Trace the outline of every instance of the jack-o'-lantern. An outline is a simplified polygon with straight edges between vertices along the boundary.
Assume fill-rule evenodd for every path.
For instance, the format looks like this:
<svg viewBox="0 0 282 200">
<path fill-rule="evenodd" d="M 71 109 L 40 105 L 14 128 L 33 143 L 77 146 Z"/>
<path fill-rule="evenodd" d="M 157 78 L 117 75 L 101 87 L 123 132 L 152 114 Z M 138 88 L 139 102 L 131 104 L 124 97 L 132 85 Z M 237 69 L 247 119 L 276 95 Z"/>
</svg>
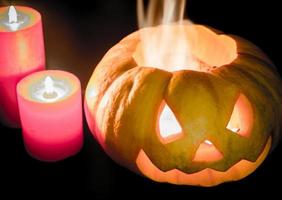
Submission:
<svg viewBox="0 0 282 200">
<path fill-rule="evenodd" d="M 278 141 L 282 110 L 281 109 L 282 98 L 281 81 L 272 63 L 261 50 L 251 43 L 239 37 L 219 34 L 202 25 L 169 25 L 142 29 L 128 36 L 108 51 L 96 68 L 87 86 L 85 102 L 85 108 L 87 120 L 92 133 L 110 157 L 120 164 L 136 172 L 156 181 L 190 185 L 212 186 L 228 181 L 239 180 L 253 172 L 262 162 L 266 157 L 274 143 Z M 142 43 L 140 39 L 142 34 L 155 35 L 163 28 L 173 30 L 171 45 L 182 29 L 189 36 L 185 42 L 190 42 L 190 52 L 198 63 L 197 67 L 192 68 L 179 68 L 179 66 L 148 66 L 144 61 L 144 55 L 141 51 Z M 168 47 L 164 60 L 182 52 L 174 52 L 173 48 Z"/>
</svg>

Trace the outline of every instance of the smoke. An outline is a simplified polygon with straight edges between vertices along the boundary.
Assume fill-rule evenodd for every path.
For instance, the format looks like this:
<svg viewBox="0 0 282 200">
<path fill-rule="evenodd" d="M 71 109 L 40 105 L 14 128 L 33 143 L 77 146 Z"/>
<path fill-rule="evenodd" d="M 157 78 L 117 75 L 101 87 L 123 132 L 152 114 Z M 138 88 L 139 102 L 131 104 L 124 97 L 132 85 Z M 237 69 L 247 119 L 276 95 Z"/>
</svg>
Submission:
<svg viewBox="0 0 282 200">
<path fill-rule="evenodd" d="M 144 0 L 137 0 L 137 6 L 138 24 L 141 31 L 141 42 L 138 49 L 140 55 L 136 57 L 140 58 L 136 60 L 140 65 L 160 68 L 169 71 L 175 71 L 183 69 L 197 70 L 199 64 L 192 54 L 187 32 L 187 28 L 192 28 L 191 24 L 188 20 L 184 20 L 184 16 L 186 3 L 186 0 L 150 0 L 146 6 Z M 146 27 L 152 27 L 149 29 Z"/>
</svg>

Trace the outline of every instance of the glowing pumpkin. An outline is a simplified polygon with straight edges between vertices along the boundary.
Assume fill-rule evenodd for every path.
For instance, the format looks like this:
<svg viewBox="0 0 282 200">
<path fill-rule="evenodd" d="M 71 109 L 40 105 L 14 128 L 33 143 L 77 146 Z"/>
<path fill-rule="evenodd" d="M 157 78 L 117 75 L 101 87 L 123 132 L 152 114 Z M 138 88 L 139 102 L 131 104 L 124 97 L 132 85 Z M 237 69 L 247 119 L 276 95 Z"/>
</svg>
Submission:
<svg viewBox="0 0 282 200">
<path fill-rule="evenodd" d="M 140 35 L 142 31 L 152 34 L 158 31 L 160 27 L 149 28 L 139 31 L 128 36 L 111 49 L 97 66 L 87 86 L 85 102 L 86 117 L 90 128 L 93 134 L 110 157 L 120 164 L 136 172 L 156 181 L 177 184 L 212 186 L 228 181 L 239 180 L 250 174 L 263 162 L 274 143 L 278 141 L 281 118 L 281 82 L 273 64 L 256 46 L 245 40 L 235 36 L 219 35 L 204 26 L 192 24 L 193 30 L 187 26 L 187 34 L 190 34 L 191 52 L 202 63 L 197 70 L 166 70 L 163 66 L 144 67 L 141 51 Z M 168 27 L 174 29 L 176 38 L 178 25 L 172 25 Z M 171 48 L 171 57 L 174 53 Z"/>
</svg>

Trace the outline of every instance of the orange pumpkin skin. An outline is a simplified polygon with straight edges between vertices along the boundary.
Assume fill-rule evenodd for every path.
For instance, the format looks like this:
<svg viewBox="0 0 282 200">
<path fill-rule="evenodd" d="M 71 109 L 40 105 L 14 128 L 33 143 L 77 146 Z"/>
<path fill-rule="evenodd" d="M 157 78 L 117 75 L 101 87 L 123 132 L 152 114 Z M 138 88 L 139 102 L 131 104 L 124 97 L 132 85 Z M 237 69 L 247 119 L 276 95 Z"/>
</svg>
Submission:
<svg viewBox="0 0 282 200">
<path fill-rule="evenodd" d="M 225 65 L 201 71 L 182 70 L 174 72 L 170 72 L 150 67 L 139 66 L 135 55 L 140 41 L 140 31 L 128 36 L 108 51 L 96 68 L 87 86 L 85 97 L 85 106 L 86 118 L 91 131 L 108 155 L 120 164 L 155 181 L 186 185 L 213 186 L 224 182 L 242 179 L 251 173 L 263 162 L 269 151 L 279 140 L 279 132 L 282 115 L 281 104 L 282 100 L 281 81 L 275 70 L 274 66 L 261 50 L 251 43 L 239 37 L 221 35 L 217 36 L 235 48 L 237 54 L 233 61 Z M 158 124 L 161 107 L 164 102 L 170 107 L 182 128 L 182 137 L 164 143 L 159 135 Z M 235 134 L 226 129 L 236 103 L 241 96 L 250 111 L 244 115 L 250 115 L 248 122 L 244 122 L 248 127 L 246 135 Z M 195 155 L 199 147 L 206 139 L 210 140 L 222 154 L 222 158 L 211 163 L 204 160 L 195 161 Z M 208 45 L 211 37 L 216 37 L 215 33 L 203 26 L 193 25 L 198 33 Z M 193 49 L 196 56 L 210 65 L 216 65 L 216 60 L 199 49 Z M 153 31 L 150 28 L 144 31 Z M 243 120 L 249 118 L 243 116 Z"/>
</svg>

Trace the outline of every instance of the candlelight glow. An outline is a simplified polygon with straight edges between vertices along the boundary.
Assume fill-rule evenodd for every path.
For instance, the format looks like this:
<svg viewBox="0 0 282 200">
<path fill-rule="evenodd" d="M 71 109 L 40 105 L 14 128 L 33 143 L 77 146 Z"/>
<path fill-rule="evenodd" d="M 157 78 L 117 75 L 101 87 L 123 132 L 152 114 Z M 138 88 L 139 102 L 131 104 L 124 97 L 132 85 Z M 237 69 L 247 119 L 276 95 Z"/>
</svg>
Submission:
<svg viewBox="0 0 282 200">
<path fill-rule="evenodd" d="M 253 124 L 253 110 L 251 105 L 246 96 L 240 94 L 236 102 L 229 121 L 226 128 L 234 133 L 236 133 L 242 136 L 248 137 L 250 135 Z"/>
<path fill-rule="evenodd" d="M 180 70 L 188 70 L 203 71 L 207 72 L 214 68 L 231 62 L 237 57 L 236 48 L 236 43 L 231 39 L 224 36 L 219 36 L 211 31 L 200 26 L 194 25 L 189 21 L 184 21 L 184 13 L 186 0 L 150 0 L 148 6 L 146 13 L 143 0 L 138 0 L 137 5 L 139 28 L 146 28 L 141 30 L 141 40 L 133 56 L 139 65 L 153 67 L 172 72 Z M 159 133 L 163 142 L 180 136 L 182 130 L 173 113 L 167 105 L 165 105 L 159 117 Z M 239 124 L 240 118 L 237 105 L 226 128 L 237 134 L 241 130 Z M 146 27 L 162 25 L 151 29 L 153 31 L 148 31 Z M 214 145 L 209 140 L 205 140 L 204 143 L 211 146 Z M 201 42 L 198 38 L 202 38 Z"/>
<path fill-rule="evenodd" d="M 277 75 L 273 64 L 261 50 L 250 42 L 237 36 L 227 35 L 216 29 L 202 25 L 193 24 L 182 19 L 186 0 L 138 0 L 138 16 L 140 29 L 124 38 L 110 49 L 96 67 L 88 83 L 85 96 L 85 113 L 88 125 L 93 135 L 110 157 L 119 164 L 137 173 L 156 181 L 185 185 L 215 186 L 221 183 L 241 179 L 253 172 L 266 157 L 272 145 L 272 136 L 275 143 L 279 137 L 279 126 L 282 110 L 277 109 L 281 103 L 281 96 L 277 86 L 281 84 L 281 79 Z"/>
<path fill-rule="evenodd" d="M 10 28 L 13 32 L 14 31 L 18 30 L 21 24 L 23 24 L 23 22 L 18 20 L 18 14 L 15 7 L 14 6 L 10 6 L 8 12 L 8 24 L 7 24 Z"/>
<path fill-rule="evenodd" d="M 160 182 L 167 182 L 176 184 L 180 184 L 184 182 L 188 182 L 192 185 L 211 186 L 221 184 L 222 180 L 233 181 L 241 179 L 252 173 L 263 161 L 266 157 L 271 147 L 271 138 L 269 138 L 266 145 L 258 159 L 254 163 L 246 160 L 242 160 L 237 163 L 230 168 L 226 172 L 222 172 L 211 169 L 205 169 L 199 172 L 191 174 L 187 174 L 177 169 L 175 169 L 164 172 L 154 165 L 147 155 L 143 150 L 140 150 L 137 158 L 136 163 L 139 169 L 145 176 L 149 177 L 154 180 Z"/>
<path fill-rule="evenodd" d="M 163 109 L 159 118 L 159 131 L 161 138 L 166 140 L 170 138 L 172 139 L 173 136 L 176 136 L 180 135 L 182 131 L 181 127 L 178 122 L 170 108 L 169 108 L 166 104 Z"/>
<path fill-rule="evenodd" d="M 82 103 L 80 82 L 78 78 L 72 74 L 68 72 L 57 70 L 46 70 L 33 73 L 21 79 L 17 86 L 17 96 L 21 121 L 24 145 L 27 151 L 32 157 L 42 161 L 52 162 L 61 160 L 74 155 L 79 152 L 83 144 L 83 132 Z M 40 96 L 44 92 L 49 95 L 55 93 L 59 94 L 55 97 L 44 97 Z M 39 99 L 29 98 L 36 92 Z M 66 89 L 68 89 L 68 93 L 65 93 Z M 45 91 L 52 92 L 49 94 Z"/>
<path fill-rule="evenodd" d="M 214 68 L 230 63 L 237 57 L 236 48 L 236 43 L 231 39 L 225 36 L 218 35 L 208 29 L 195 25 L 188 21 L 184 21 L 184 13 L 186 2 L 185 0 L 161 0 L 150 0 L 148 6 L 146 14 L 143 0 L 138 0 L 138 13 L 139 27 L 145 29 L 141 29 L 140 34 L 141 40 L 133 56 L 139 65 L 157 68 L 167 71 L 190 70 L 209 72 Z M 158 130 L 162 143 L 169 143 L 183 136 L 182 129 L 172 110 L 166 104 L 160 108 L 162 109 L 159 116 Z M 210 140 L 206 139 L 198 148 L 193 160 L 195 162 L 214 162 L 223 158 L 223 154 L 218 150 Z M 240 124 L 242 114 L 248 115 L 248 113 L 243 112 L 240 105 L 236 104 L 229 122 L 226 128 L 235 133 L 239 133 L 241 125 Z M 150 30 L 145 27 L 151 27 Z"/>
<path fill-rule="evenodd" d="M 213 145 L 212 142 L 208 141 L 210 140 L 205 140 L 204 143 L 209 145 Z"/>
<path fill-rule="evenodd" d="M 71 89 L 69 83 L 65 82 L 67 81 L 56 80 L 49 76 L 46 76 L 41 82 L 36 84 L 32 89 L 31 91 L 31 95 L 33 98 L 34 99 L 38 100 L 41 102 L 49 103 L 58 101 L 69 95 Z"/>
<path fill-rule="evenodd" d="M 14 6 L 10 6 L 9 9 L 8 13 L 9 19 L 9 23 L 17 23 L 18 21 L 17 16 L 17 12 Z"/>
<path fill-rule="evenodd" d="M 46 93 L 50 93 L 49 94 L 54 92 L 54 83 L 53 79 L 49 76 L 47 76 L 44 81 L 45 89 L 46 89 Z"/>
<path fill-rule="evenodd" d="M 239 132 L 240 128 L 238 127 L 242 126 L 239 124 L 241 124 L 240 115 L 238 108 L 235 106 L 233 111 L 229 122 L 226 128 L 235 133 Z"/>
<path fill-rule="evenodd" d="M 24 10 L 25 8 L 18 6 L 20 7 L 13 6 L 9 6 L 11 7 L 8 7 L 3 17 L 0 17 L 0 24 L 4 25 L 6 29 L 13 32 L 23 28 L 29 25 L 30 25 L 31 20 L 32 21 L 28 13 Z"/>
<path fill-rule="evenodd" d="M 213 145 L 213 143 L 208 140 L 205 140 L 198 148 L 193 159 L 193 162 L 215 162 L 222 159 L 223 158 L 223 154 Z"/>
<path fill-rule="evenodd" d="M 20 128 L 21 126 L 20 118 L 18 108 L 18 104 L 16 91 L 17 83 L 24 77 L 32 73 L 46 69 L 45 68 L 45 56 L 44 39 L 42 27 L 42 20 L 39 12 L 29 7 L 23 6 L 0 6 L 0 86 L 0 92 L 1 96 L 0 101 L 0 121 L 6 126 L 14 128 Z"/>
<path fill-rule="evenodd" d="M 248 100 L 244 95 L 240 95 L 235 105 L 232 113 L 230 119 L 226 128 L 234 133 L 244 136 L 249 136 L 250 132 L 253 122 L 253 112 L 250 104 Z M 162 109 L 161 113 L 159 117 L 159 124 L 158 122 L 159 129 L 159 133 L 163 142 L 170 142 L 175 139 L 178 139 L 182 134 L 182 129 L 177 120 L 171 109 L 165 103 L 165 105 Z M 208 145 L 213 145 L 211 141 L 205 139 L 204 143 Z"/>
<path fill-rule="evenodd" d="M 47 76 L 44 81 L 45 92 L 43 93 L 43 97 L 46 99 L 55 99 L 58 95 L 59 94 L 55 91 L 54 87 L 54 83 L 53 79 L 49 76 Z"/>
</svg>

